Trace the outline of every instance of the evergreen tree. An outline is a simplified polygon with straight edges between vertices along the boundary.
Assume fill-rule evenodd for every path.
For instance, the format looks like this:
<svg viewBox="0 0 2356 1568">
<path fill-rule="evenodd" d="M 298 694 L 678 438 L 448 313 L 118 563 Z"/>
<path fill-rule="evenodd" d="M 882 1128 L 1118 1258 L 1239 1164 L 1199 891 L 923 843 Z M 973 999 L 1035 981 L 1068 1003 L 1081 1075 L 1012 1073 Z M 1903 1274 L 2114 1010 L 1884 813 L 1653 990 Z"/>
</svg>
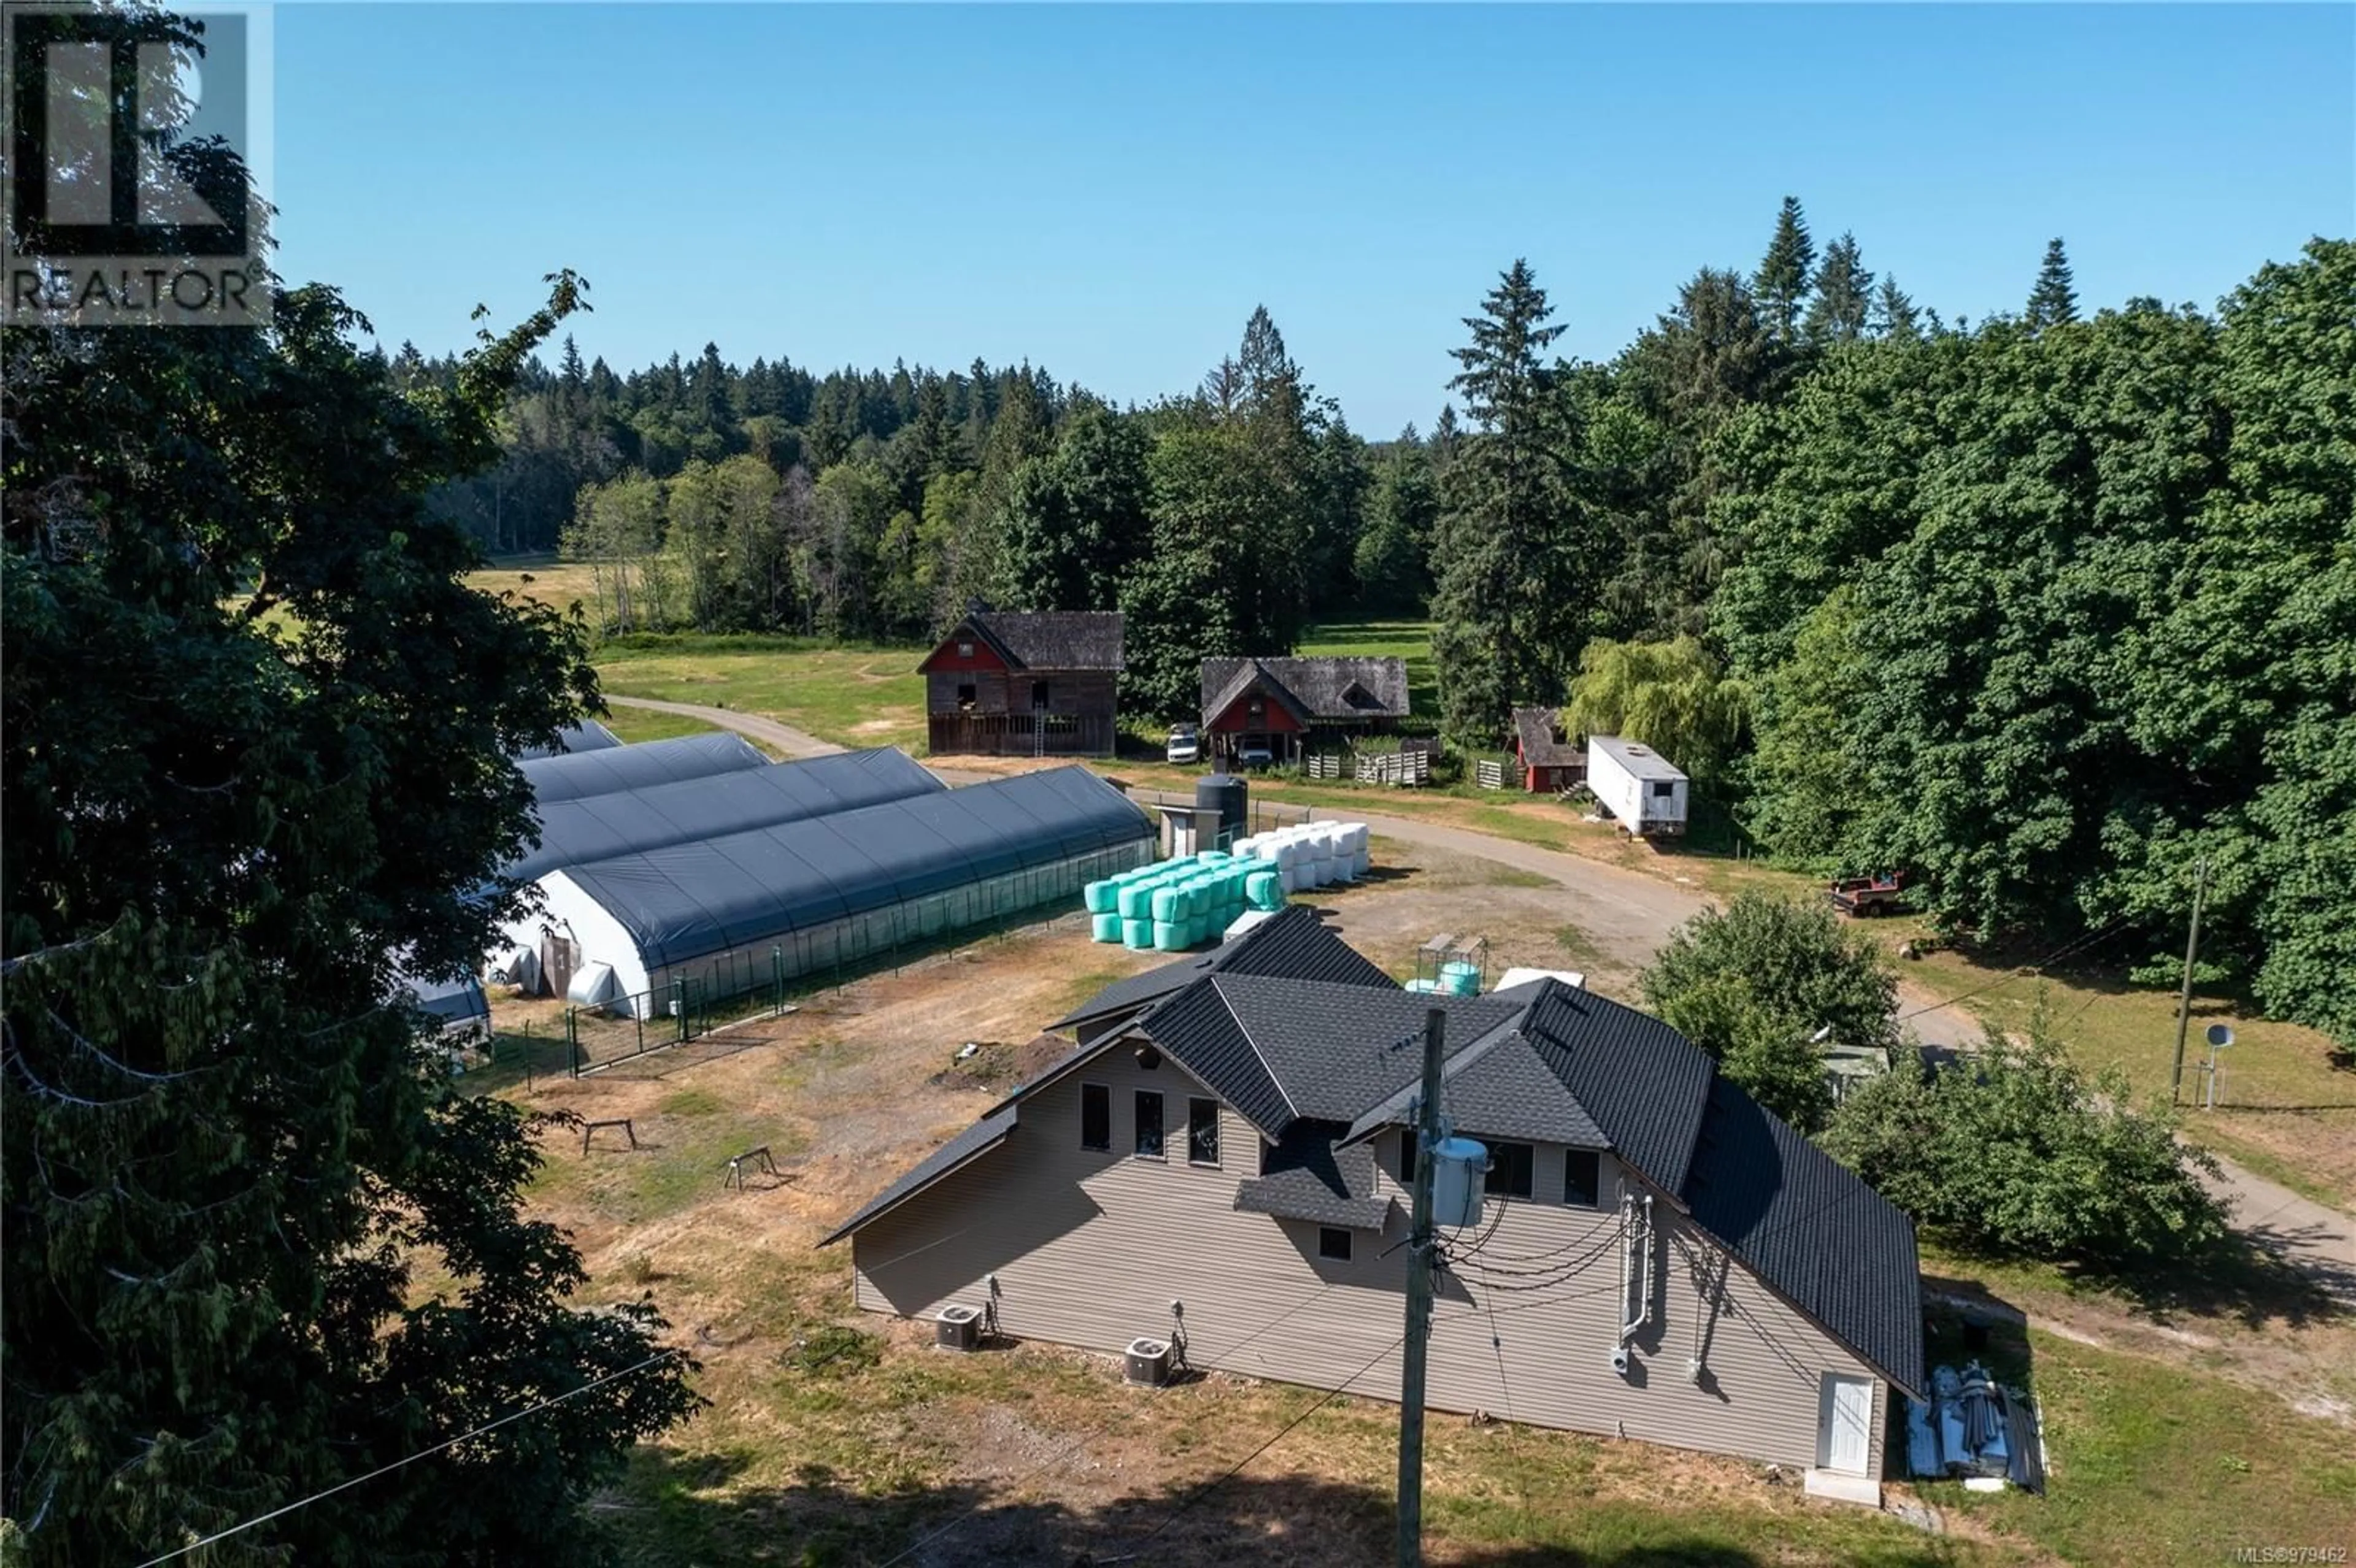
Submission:
<svg viewBox="0 0 2356 1568">
<path fill-rule="evenodd" d="M 1872 336 L 1894 341 L 1910 342 L 1919 340 L 1923 335 L 1922 322 L 1911 297 L 1898 286 L 1893 276 L 1884 275 L 1876 293 L 1869 327 Z"/>
<path fill-rule="evenodd" d="M 1591 597 L 1575 579 L 1582 548 L 1562 466 L 1566 440 L 1552 372 L 1540 357 L 1564 329 L 1547 323 L 1552 311 L 1526 261 L 1516 261 L 1484 300 L 1483 315 L 1464 319 L 1472 341 L 1451 353 L 1463 368 L 1450 385 L 1463 394 L 1474 428 L 1447 472 L 1438 538 L 1433 654 L 1439 670 L 1445 730 L 1464 743 L 1485 744 L 1503 733 L 1514 704 L 1553 699 L 1560 690 L 1569 643 L 1582 641 L 1582 615 Z"/>
<path fill-rule="evenodd" d="M 1430 458 L 1413 425 L 1408 426 L 1376 464 L 1366 508 L 1366 526 L 1355 543 L 1352 571 L 1363 607 L 1398 613 L 1420 613 L 1430 592 L 1428 560 L 1440 505 Z"/>
<path fill-rule="evenodd" d="M 1799 198 L 1788 195 L 1783 200 L 1772 240 L 1751 285 L 1771 335 L 1779 343 L 1792 344 L 1796 338 L 1801 315 L 1815 272 L 1815 251 Z"/>
<path fill-rule="evenodd" d="M 1817 345 L 1854 341 L 1865 335 L 1872 295 L 1873 274 L 1862 266 L 1860 250 L 1853 236 L 1846 232 L 1826 247 L 1815 275 L 1813 294 L 1804 325 L 1806 339 Z"/>
<path fill-rule="evenodd" d="M 2072 272 L 2062 239 L 2057 237 L 2049 241 L 2035 285 L 2029 296 L 2024 317 L 2032 331 L 2076 320 L 2077 311 Z"/>
</svg>

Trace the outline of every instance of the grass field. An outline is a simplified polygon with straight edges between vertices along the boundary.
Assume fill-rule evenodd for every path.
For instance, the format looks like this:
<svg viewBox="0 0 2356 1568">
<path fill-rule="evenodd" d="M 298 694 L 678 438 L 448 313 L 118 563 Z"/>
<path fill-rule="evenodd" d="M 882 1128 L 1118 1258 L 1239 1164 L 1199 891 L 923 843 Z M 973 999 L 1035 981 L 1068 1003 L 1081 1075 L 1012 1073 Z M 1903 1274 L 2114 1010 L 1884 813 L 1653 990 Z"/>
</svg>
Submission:
<svg viewBox="0 0 2356 1568">
<path fill-rule="evenodd" d="M 509 592 L 563 609 L 577 601 L 593 609 L 597 600 L 594 568 L 585 563 L 562 562 L 552 554 L 502 558 L 485 570 L 468 575 L 468 585 L 493 593 Z"/>
<path fill-rule="evenodd" d="M 924 682 L 915 672 L 923 650 L 888 646 L 841 646 L 781 636 L 679 636 L 619 638 L 601 644 L 594 656 L 602 685 L 607 692 L 724 708 L 771 717 L 837 743 L 853 746 L 899 745 L 921 755 L 925 752 Z"/>
<path fill-rule="evenodd" d="M 712 731 L 714 726 L 694 718 L 615 704 L 608 714 L 598 720 L 626 743 L 639 743 Z"/>
</svg>

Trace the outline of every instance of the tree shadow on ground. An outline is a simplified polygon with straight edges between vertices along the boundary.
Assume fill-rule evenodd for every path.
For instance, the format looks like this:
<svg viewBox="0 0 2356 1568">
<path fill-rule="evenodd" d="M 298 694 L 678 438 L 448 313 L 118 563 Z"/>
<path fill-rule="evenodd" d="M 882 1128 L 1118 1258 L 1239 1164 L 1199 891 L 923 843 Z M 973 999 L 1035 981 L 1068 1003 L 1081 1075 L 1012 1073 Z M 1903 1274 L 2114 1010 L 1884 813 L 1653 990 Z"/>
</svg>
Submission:
<svg viewBox="0 0 2356 1568">
<path fill-rule="evenodd" d="M 1209 1488 L 1198 1483 L 1122 1490 L 1081 1452 L 1025 1476 L 873 1491 L 811 1462 L 787 1486 L 742 1486 L 744 1461 L 646 1446 L 634 1456 L 627 1488 L 592 1503 L 628 1564 L 791 1563 L 819 1568 L 985 1568 L 1015 1563 L 1048 1568 L 1108 1568 L 1117 1563 L 1192 1568 L 1349 1568 L 1392 1559 L 1394 1519 L 1390 1492 L 1302 1474 L 1237 1477 Z M 1440 1518 L 1473 1505 L 1428 1492 L 1427 1537 L 1435 1562 L 1472 1568 L 1765 1568 L 1770 1562 L 1822 1561 L 1899 1568 L 1934 1568 L 1958 1560 L 1947 1543 L 1878 1526 L 1869 1516 L 1826 1519 L 1822 1551 L 1794 1552 L 1773 1516 L 1761 1514 L 1752 1541 L 1774 1542 L 1765 1552 L 1707 1520 L 1690 1521 L 1606 1505 L 1572 1511 L 1592 1543 L 1465 1543 L 1467 1534 L 1515 1535 L 1509 1514 L 1486 1529 Z M 1085 1503 L 1012 1496 L 1044 1491 L 1087 1495 Z M 1004 1467 L 1009 1456 L 994 1454 L 977 1462 Z"/>
<path fill-rule="evenodd" d="M 2356 1265 L 2340 1268 L 2320 1263 L 2310 1253 L 2289 1253 L 2286 1246 L 2304 1239 L 2295 1231 L 2263 1228 L 2232 1233 L 2191 1256 L 2134 1267 L 2102 1268 L 2085 1264 L 2061 1264 L 2057 1272 L 2072 1286 L 2118 1298 L 2119 1303 L 2165 1326 L 2184 1318 L 2227 1319 L 2253 1328 L 2277 1322 L 2299 1328 L 2342 1319 L 2356 1310 Z M 1969 1282 L 1936 1282 L 1926 1276 L 1927 1286 L 1953 1284 L 1966 1289 L 1981 1288 Z M 1992 1264 L 2011 1261 L 1990 1253 Z"/>
</svg>

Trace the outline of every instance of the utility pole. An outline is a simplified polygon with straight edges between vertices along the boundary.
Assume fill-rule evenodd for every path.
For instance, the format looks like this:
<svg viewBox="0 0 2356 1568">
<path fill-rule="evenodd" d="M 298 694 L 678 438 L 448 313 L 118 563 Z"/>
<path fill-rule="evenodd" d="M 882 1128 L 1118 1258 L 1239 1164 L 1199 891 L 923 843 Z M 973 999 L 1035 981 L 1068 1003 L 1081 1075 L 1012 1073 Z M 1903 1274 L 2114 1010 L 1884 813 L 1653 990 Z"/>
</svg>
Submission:
<svg viewBox="0 0 2356 1568">
<path fill-rule="evenodd" d="M 2171 1105 L 2178 1104 L 2183 1070 L 2187 1034 L 2205 889 L 2207 866 L 2205 856 L 2197 862 L 2196 882 L 2184 967 L 2182 973 L 2171 1084 Z"/>
<path fill-rule="evenodd" d="M 1398 1490 L 1397 1555 L 1398 1568 L 1420 1568 L 1422 1457 L 1428 1348 L 1433 1296 L 1432 1270 L 1435 1148 L 1440 1138 L 1440 1105 L 1446 1014 L 1437 1006 L 1427 1010 L 1409 1243 Z"/>
</svg>

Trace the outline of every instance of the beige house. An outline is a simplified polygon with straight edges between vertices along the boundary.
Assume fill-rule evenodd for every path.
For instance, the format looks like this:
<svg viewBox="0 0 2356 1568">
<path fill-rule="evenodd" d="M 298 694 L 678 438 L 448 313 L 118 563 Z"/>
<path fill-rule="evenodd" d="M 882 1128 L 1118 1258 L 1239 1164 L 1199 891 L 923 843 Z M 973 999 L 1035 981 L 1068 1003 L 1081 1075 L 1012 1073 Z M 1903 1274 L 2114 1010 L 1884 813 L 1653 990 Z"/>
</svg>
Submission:
<svg viewBox="0 0 2356 1568">
<path fill-rule="evenodd" d="M 1919 1286 L 1912 1225 L 1901 1212 L 1719 1076 L 1708 1056 L 1651 1017 L 1552 980 L 1472 999 L 1408 995 L 1297 907 L 1217 952 L 1131 979 L 1076 1014 L 1089 1041 L 865 1204 L 821 1244 L 851 1237 L 859 1306 L 918 1318 L 968 1304 L 1002 1334 L 1117 1353 L 1139 1336 L 1176 1340 L 1188 1365 L 1384 1397 L 1398 1387 L 1413 1108 L 1426 1008 L 1449 1015 L 1445 1116 L 1491 1153 L 1482 1223 L 1446 1232 L 1428 1374 L 1430 1407 L 1751 1457 L 1806 1469 L 1816 1490 L 1875 1499 L 1894 1392 L 1923 1387 Z"/>
</svg>

